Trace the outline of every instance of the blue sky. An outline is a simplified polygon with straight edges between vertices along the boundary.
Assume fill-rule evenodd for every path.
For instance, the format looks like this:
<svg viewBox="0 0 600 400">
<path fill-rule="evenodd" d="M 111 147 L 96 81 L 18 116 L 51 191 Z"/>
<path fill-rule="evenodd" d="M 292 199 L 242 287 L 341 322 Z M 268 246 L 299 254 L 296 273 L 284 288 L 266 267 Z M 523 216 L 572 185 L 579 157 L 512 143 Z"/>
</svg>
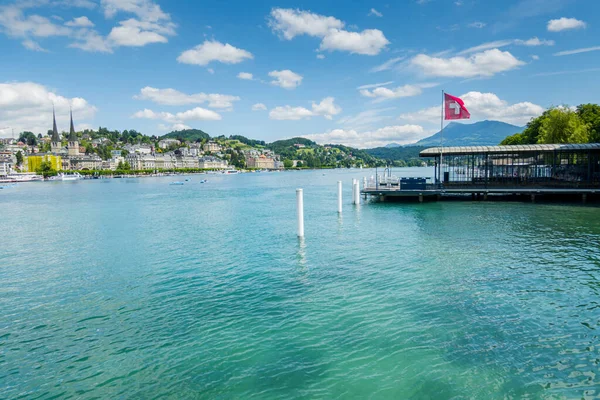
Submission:
<svg viewBox="0 0 600 400">
<path fill-rule="evenodd" d="M 268 141 L 302 135 L 323 142 L 342 143 L 360 147 L 414 142 L 439 130 L 439 110 L 442 90 L 463 97 L 474 121 L 492 119 L 522 125 L 551 105 L 597 102 L 600 89 L 600 30 L 596 22 L 600 13 L 599 0 L 420 0 L 355 2 L 283 1 L 277 2 L 126 0 L 22 0 L 17 2 L 3 1 L 0 7 L 0 43 L 4 56 L 0 66 L 0 136 L 10 136 L 11 129 L 44 132 L 51 127 L 52 102 L 57 110 L 59 129 L 67 129 L 69 107 L 73 108 L 77 128 L 104 126 L 113 129 L 135 129 L 151 136 L 186 127 L 199 128 L 213 135 L 239 134 Z"/>
</svg>

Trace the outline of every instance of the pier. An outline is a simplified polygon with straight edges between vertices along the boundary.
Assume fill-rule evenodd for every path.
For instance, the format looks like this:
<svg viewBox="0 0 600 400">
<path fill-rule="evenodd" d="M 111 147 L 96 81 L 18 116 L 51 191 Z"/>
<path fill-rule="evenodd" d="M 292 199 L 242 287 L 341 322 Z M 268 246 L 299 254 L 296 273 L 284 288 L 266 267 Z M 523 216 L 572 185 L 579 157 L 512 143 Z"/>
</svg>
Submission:
<svg viewBox="0 0 600 400">
<path fill-rule="evenodd" d="M 439 200 L 446 198 L 459 198 L 488 200 L 489 197 L 527 199 L 533 201 L 542 198 L 580 199 L 585 202 L 599 197 L 600 191 L 600 142 L 590 144 L 554 144 L 503 146 L 436 147 L 423 150 L 419 157 L 435 160 L 435 177 L 411 178 L 393 176 L 390 169 L 369 179 L 361 191 L 364 196 L 376 196 L 383 201 L 392 199 Z"/>
</svg>

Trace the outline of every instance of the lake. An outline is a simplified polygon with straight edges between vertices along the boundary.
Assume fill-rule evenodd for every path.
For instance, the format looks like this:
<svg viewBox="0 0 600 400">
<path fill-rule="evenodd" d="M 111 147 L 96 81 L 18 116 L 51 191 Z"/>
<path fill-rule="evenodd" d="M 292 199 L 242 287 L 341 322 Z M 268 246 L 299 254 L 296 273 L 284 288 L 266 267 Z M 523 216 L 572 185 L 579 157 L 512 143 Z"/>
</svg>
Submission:
<svg viewBox="0 0 600 400">
<path fill-rule="evenodd" d="M 350 203 L 351 180 L 375 173 L 364 169 L 221 175 L 192 175 L 183 187 L 168 184 L 183 177 L 135 178 L 69 182 L 28 183 L 0 191 L 0 398 L 20 399 L 113 398 L 299 399 L 316 398 L 372 399 L 519 398 L 592 398 L 600 396 L 600 212 L 595 206 L 498 202 L 366 203 L 356 207 Z M 296 188 L 304 188 L 306 239 L 296 238 Z M 344 181 L 343 216 L 337 216 L 336 181 Z M 396 175 L 432 176 L 432 168 L 395 170 Z"/>
</svg>

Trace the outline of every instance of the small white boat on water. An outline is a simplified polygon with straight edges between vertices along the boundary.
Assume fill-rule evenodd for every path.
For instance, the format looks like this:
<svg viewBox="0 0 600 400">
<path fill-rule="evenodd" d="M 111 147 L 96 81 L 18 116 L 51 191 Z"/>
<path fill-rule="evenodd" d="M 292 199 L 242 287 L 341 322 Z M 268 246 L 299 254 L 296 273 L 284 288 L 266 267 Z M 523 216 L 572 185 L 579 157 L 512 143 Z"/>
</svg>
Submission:
<svg viewBox="0 0 600 400">
<path fill-rule="evenodd" d="M 78 180 L 83 179 L 83 176 L 80 174 L 76 172 L 74 173 L 67 174 L 63 173 L 59 174 L 59 176 L 60 180 L 65 181 L 74 181 Z"/>
<path fill-rule="evenodd" d="M 2 183 L 3 182 L 18 182 L 16 183 L 25 182 L 39 181 L 43 180 L 43 177 L 36 174 L 24 173 L 22 174 L 13 174 L 9 175 L 4 178 L 0 178 Z"/>
<path fill-rule="evenodd" d="M 237 170 L 233 169 L 234 170 L 226 170 L 222 173 L 229 175 L 233 174 L 237 174 L 241 173 Z"/>
</svg>

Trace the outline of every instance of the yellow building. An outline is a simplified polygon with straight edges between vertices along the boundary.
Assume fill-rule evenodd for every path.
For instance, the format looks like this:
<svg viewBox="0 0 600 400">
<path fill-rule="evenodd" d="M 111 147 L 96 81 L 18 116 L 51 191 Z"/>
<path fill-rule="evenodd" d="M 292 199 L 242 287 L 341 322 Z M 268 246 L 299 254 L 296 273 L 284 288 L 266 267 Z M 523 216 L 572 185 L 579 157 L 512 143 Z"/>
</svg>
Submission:
<svg viewBox="0 0 600 400">
<path fill-rule="evenodd" d="M 42 155 L 32 155 L 24 157 L 24 161 L 27 172 L 35 172 L 41 167 L 41 163 L 47 161 L 51 162 L 52 168 L 58 171 L 62 169 L 62 157 L 60 156 L 48 154 Z"/>
</svg>

